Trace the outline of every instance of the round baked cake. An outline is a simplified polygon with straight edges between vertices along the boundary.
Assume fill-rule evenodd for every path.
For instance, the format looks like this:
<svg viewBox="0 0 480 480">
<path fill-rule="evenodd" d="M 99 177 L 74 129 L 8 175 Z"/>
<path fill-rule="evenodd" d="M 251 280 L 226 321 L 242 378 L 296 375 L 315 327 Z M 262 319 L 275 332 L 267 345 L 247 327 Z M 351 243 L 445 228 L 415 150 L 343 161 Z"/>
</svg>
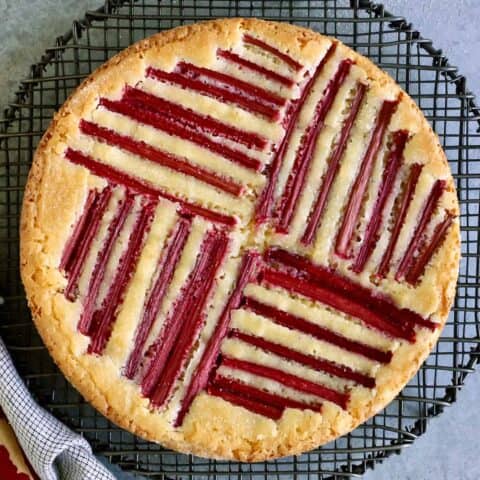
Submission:
<svg viewBox="0 0 480 480">
<path fill-rule="evenodd" d="M 38 478 L 33 471 L 25 457 L 17 440 L 14 433 L 3 412 L 0 409 L 0 470 L 2 480 L 38 480 Z"/>
<path fill-rule="evenodd" d="M 257 20 L 233 19 L 201 23 L 163 32 L 129 47 L 92 74 L 60 109 L 37 149 L 25 194 L 21 226 L 21 270 L 35 324 L 59 367 L 88 401 L 115 423 L 145 438 L 177 450 L 208 457 L 255 461 L 303 452 L 345 434 L 389 403 L 419 368 L 439 336 L 452 303 L 458 271 L 460 245 L 457 196 L 445 155 L 421 111 L 387 74 L 337 40 L 300 27 Z"/>
</svg>

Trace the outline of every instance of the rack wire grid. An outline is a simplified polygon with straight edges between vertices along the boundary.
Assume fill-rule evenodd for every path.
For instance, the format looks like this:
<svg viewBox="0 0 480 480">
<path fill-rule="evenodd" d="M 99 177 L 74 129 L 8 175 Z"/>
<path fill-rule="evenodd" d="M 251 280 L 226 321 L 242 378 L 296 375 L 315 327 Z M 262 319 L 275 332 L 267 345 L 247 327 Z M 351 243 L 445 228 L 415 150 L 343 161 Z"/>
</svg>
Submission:
<svg viewBox="0 0 480 480">
<path fill-rule="evenodd" d="M 462 76 L 437 49 L 403 18 L 389 14 L 382 5 L 363 0 L 289 1 L 204 1 L 184 0 L 158 1 L 107 1 L 99 10 L 87 12 L 84 18 L 74 22 L 71 31 L 57 38 L 55 43 L 31 69 L 29 77 L 22 81 L 0 124 L 0 292 L 6 302 L 0 308 L 0 332 L 31 391 L 43 406 L 90 441 L 95 451 L 127 471 L 153 478 L 252 479 L 336 479 L 359 476 L 393 453 L 398 453 L 426 431 L 428 419 L 437 415 L 454 402 L 466 376 L 474 370 L 480 352 L 479 289 L 480 285 L 479 224 L 480 185 L 480 114 Z M 53 114 L 84 78 L 114 54 L 136 41 L 162 30 L 204 19 L 233 16 L 256 17 L 296 23 L 336 37 L 366 56 L 391 74 L 419 105 L 438 134 L 448 157 L 456 182 L 461 205 L 462 259 L 456 301 L 440 341 L 418 373 L 389 406 L 351 433 L 323 447 L 300 456 L 253 464 L 209 460 L 178 454 L 136 437 L 120 429 L 94 410 L 66 380 L 53 363 L 32 323 L 19 276 L 18 228 L 23 191 L 34 150 Z"/>
</svg>

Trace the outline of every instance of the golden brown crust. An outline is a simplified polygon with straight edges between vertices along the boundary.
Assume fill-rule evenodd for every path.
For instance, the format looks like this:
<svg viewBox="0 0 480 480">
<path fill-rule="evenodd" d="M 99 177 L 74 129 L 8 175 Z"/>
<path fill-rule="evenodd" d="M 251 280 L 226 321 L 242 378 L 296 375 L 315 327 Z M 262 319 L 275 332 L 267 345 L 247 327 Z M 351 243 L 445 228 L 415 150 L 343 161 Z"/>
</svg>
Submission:
<svg viewBox="0 0 480 480">
<path fill-rule="evenodd" d="M 189 56 L 192 45 L 203 44 L 207 53 L 209 44 L 227 44 L 242 29 L 254 31 L 290 52 L 292 56 L 305 59 L 317 56 L 319 44 L 325 43 L 325 37 L 300 27 L 257 20 L 230 19 L 202 23 L 173 29 L 137 43 L 114 57 L 90 76 L 70 97 L 56 115 L 37 149 L 25 193 L 21 222 L 21 272 L 35 323 L 52 356 L 66 376 L 94 407 L 118 425 L 148 439 L 177 450 L 202 456 L 250 461 L 256 461 L 304 452 L 348 432 L 387 405 L 415 373 L 428 355 L 442 330 L 420 333 L 415 344 L 402 344 L 389 365 L 380 369 L 377 376 L 377 387 L 373 398 L 355 400 L 347 414 L 326 407 L 323 414 L 288 410 L 278 423 L 264 420 L 250 429 L 250 414 L 219 399 L 202 394 L 198 396 L 183 427 L 175 432 L 164 419 L 159 419 L 149 410 L 147 401 L 131 404 L 133 387 L 119 377 L 109 380 L 109 364 L 103 364 L 104 378 L 98 374 L 99 359 L 77 353 L 82 346 L 72 340 L 76 327 L 68 320 L 69 307 L 60 293 L 65 282 L 57 268 L 61 247 L 66 241 L 67 229 L 91 179 L 88 174 L 65 164 L 60 157 L 69 135 L 77 131 L 78 119 L 91 109 L 100 92 L 116 94 L 119 75 L 124 82 L 130 73 L 142 68 L 144 59 L 162 58 L 162 65 L 173 63 L 177 55 Z M 442 257 L 435 260 L 428 273 L 430 282 L 441 289 L 437 305 L 427 303 L 419 309 L 434 315 L 443 327 L 453 301 L 459 261 L 460 239 L 458 222 L 455 222 L 442 249 Z M 433 131 L 413 101 L 403 92 L 402 106 L 406 120 L 416 129 L 414 149 L 429 153 L 428 169 L 434 176 L 448 178 L 450 194 L 447 200 L 452 211 L 458 214 L 458 204 L 446 157 Z M 367 59 L 340 44 L 343 54 L 355 60 L 375 86 L 389 89 L 395 94 L 400 91 L 394 81 Z M 52 198 L 61 199 L 61 206 L 52 213 L 48 209 L 52 204 Z M 398 291 L 398 298 L 403 302 L 404 291 Z M 115 389 L 114 395 L 109 391 L 113 385 Z"/>
</svg>

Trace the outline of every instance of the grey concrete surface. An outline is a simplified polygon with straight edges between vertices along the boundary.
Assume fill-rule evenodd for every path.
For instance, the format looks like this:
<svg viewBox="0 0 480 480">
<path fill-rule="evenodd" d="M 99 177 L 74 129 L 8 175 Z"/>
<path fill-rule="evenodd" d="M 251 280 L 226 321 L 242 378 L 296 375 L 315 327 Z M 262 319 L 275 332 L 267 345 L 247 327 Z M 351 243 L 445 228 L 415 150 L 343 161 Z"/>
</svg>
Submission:
<svg viewBox="0 0 480 480">
<path fill-rule="evenodd" d="M 440 417 L 431 422 L 427 433 L 399 456 L 395 456 L 365 475 L 365 480 L 480 480 L 480 415 L 478 405 L 480 390 L 480 374 L 468 376 L 466 385 L 459 396 L 459 400 Z M 55 38 L 69 28 L 73 19 L 78 18 L 86 9 L 98 6 L 102 2 L 94 0 L 0 0 L 0 106 L 5 105 L 12 96 L 20 78 L 27 74 L 29 65 L 39 59 L 45 48 L 52 45 Z M 452 64 L 457 65 L 467 77 L 469 89 L 480 94 L 479 54 L 480 46 L 480 30 L 478 26 L 480 15 L 480 0 L 384 0 L 385 7 L 393 13 L 405 16 L 425 37 L 433 39 L 435 46 L 442 48 Z"/>
</svg>

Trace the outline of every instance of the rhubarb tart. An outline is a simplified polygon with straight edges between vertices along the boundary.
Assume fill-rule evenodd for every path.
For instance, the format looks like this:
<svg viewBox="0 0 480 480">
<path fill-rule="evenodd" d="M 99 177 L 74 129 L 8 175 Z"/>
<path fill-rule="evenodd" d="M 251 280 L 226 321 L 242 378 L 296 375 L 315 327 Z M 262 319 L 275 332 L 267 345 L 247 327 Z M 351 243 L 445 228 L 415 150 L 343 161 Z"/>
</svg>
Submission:
<svg viewBox="0 0 480 480">
<path fill-rule="evenodd" d="M 58 366 L 83 396 L 112 421 L 138 435 L 177 450 L 208 457 L 255 461 L 303 452 L 347 433 L 388 404 L 416 372 L 439 337 L 454 297 L 460 251 L 458 205 L 453 179 L 440 143 L 414 102 L 387 74 L 337 40 L 300 27 L 258 20 L 230 19 L 185 26 L 153 36 L 120 53 L 88 77 L 60 109 L 37 149 L 25 193 L 21 225 L 21 272 L 35 323 Z"/>
<path fill-rule="evenodd" d="M 38 477 L 33 473 L 33 469 L 29 466 L 28 462 L 19 445 L 12 429 L 2 411 L 0 409 L 0 471 L 2 480 L 38 480 Z"/>
</svg>

